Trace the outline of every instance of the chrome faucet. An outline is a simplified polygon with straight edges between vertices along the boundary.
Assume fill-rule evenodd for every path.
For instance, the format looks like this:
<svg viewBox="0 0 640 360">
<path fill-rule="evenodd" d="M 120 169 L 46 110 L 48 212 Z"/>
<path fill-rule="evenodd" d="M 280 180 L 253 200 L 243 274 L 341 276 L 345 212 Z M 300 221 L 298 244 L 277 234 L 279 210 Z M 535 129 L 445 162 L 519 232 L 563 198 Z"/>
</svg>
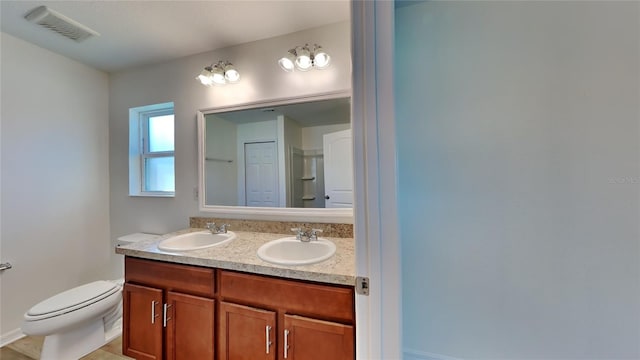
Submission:
<svg viewBox="0 0 640 360">
<path fill-rule="evenodd" d="M 206 228 L 213 234 L 227 233 L 228 228 L 232 226 L 231 225 L 226 223 L 222 224 L 218 227 L 214 222 L 210 222 L 206 224 Z"/>
<path fill-rule="evenodd" d="M 318 233 L 320 233 L 324 231 L 320 229 L 311 229 L 306 231 L 301 228 L 293 228 L 290 230 L 296 233 L 296 239 L 302 241 L 302 242 L 306 242 L 318 240 Z"/>
</svg>

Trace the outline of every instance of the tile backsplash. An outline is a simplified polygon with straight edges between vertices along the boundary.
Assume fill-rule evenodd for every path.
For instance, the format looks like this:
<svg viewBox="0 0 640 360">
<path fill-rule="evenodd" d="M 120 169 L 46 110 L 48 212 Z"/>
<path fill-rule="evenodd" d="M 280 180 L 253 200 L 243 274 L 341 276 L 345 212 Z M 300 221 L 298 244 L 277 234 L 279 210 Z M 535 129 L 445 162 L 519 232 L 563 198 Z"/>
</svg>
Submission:
<svg viewBox="0 0 640 360">
<path fill-rule="evenodd" d="M 324 230 L 321 236 L 329 237 L 348 238 L 353 238 L 353 224 L 347 224 L 319 223 L 297 222 L 265 221 L 255 220 L 243 220 L 201 217 L 190 217 L 190 228 L 206 228 L 206 223 L 213 222 L 220 224 L 225 223 L 230 224 L 230 230 L 284 234 L 293 234 L 290 229 L 299 227 L 304 228 L 315 228 Z"/>
</svg>

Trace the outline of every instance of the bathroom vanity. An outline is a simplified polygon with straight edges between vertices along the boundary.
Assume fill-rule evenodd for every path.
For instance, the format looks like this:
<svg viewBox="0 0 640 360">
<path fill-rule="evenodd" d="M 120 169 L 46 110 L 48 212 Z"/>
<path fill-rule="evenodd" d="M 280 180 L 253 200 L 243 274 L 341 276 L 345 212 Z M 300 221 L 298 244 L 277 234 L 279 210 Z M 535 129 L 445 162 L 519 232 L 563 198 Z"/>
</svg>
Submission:
<svg viewBox="0 0 640 360">
<path fill-rule="evenodd" d="M 301 266 L 280 266 L 262 261 L 256 255 L 256 249 L 266 242 L 284 236 L 277 234 L 246 232 L 236 232 L 239 237 L 230 243 L 207 249 L 172 253 L 159 250 L 156 245 L 164 238 L 117 248 L 117 252 L 125 255 L 125 272 L 123 334 L 123 354 L 138 359 L 355 359 L 355 317 L 353 239 L 331 238 L 338 249 L 333 257 L 320 263 Z M 200 229 L 190 229 L 183 232 L 195 231 Z"/>
</svg>

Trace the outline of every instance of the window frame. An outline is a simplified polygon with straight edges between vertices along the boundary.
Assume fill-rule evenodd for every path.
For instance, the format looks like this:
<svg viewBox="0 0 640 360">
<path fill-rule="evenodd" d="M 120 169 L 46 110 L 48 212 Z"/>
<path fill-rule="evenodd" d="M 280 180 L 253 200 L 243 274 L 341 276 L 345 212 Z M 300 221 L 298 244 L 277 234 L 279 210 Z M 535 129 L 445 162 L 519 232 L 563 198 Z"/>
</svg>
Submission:
<svg viewBox="0 0 640 360">
<path fill-rule="evenodd" d="M 173 102 L 139 107 L 130 109 L 129 124 L 129 196 L 150 197 L 175 197 L 175 114 Z M 173 158 L 174 164 L 174 191 L 149 191 L 145 190 L 147 179 L 146 168 L 145 164 L 147 159 L 158 158 L 169 158 Z M 149 151 L 149 118 L 164 115 L 174 115 L 174 151 Z"/>
</svg>

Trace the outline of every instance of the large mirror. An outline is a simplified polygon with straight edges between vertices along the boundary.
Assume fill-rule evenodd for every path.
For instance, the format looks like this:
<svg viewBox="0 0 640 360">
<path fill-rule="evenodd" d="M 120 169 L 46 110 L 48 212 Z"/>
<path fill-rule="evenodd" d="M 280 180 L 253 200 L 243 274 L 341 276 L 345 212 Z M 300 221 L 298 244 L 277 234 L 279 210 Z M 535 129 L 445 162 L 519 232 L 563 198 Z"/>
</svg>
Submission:
<svg viewBox="0 0 640 360">
<path fill-rule="evenodd" d="M 347 93 L 327 96 L 257 104 L 234 108 L 211 109 L 199 112 L 199 137 L 200 207 L 202 211 L 217 212 L 227 215 L 256 215 L 267 220 L 270 216 L 282 220 L 282 215 L 304 220 L 352 222 L 353 192 L 353 168 L 350 99 Z"/>
</svg>

